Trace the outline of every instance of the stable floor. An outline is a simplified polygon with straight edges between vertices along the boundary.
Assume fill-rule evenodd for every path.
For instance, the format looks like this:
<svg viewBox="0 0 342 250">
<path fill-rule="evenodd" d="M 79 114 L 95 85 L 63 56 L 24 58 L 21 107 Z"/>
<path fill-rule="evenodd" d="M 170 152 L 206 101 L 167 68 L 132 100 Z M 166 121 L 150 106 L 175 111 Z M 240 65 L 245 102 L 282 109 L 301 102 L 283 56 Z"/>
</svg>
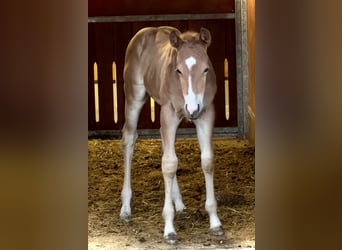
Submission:
<svg viewBox="0 0 342 250">
<path fill-rule="evenodd" d="M 162 212 L 164 197 L 164 187 L 160 164 L 162 155 L 160 139 L 137 139 L 132 166 L 132 221 L 128 224 L 119 219 L 121 203 L 121 191 L 123 180 L 123 161 L 120 141 L 93 139 L 88 141 L 88 249 L 95 249 L 237 249 L 255 249 L 255 243 L 255 150 L 253 146 L 249 146 L 247 141 L 222 138 L 214 138 L 213 142 L 215 157 L 215 191 L 218 204 L 218 213 L 225 231 L 224 236 L 212 236 L 209 232 L 209 225 L 208 216 L 204 208 L 205 198 L 205 190 L 204 177 L 200 165 L 200 150 L 196 139 L 176 139 L 176 150 L 179 162 L 177 174 L 178 180 L 186 210 L 180 214 L 176 214 L 174 222 L 178 239 L 178 245 L 170 246 L 163 242 L 163 225 Z"/>
</svg>

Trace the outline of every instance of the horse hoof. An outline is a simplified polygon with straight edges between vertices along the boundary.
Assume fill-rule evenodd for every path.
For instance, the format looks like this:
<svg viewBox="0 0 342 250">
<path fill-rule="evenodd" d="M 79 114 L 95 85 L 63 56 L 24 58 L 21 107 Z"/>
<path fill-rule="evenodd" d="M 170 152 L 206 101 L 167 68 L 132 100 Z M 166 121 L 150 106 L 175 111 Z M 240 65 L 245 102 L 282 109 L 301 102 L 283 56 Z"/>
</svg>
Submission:
<svg viewBox="0 0 342 250">
<path fill-rule="evenodd" d="M 218 236 L 220 236 L 224 234 L 224 232 L 222 226 L 218 226 L 210 229 L 212 234 Z"/>
<path fill-rule="evenodd" d="M 122 213 L 124 214 L 120 214 L 120 219 L 126 222 L 130 222 L 131 220 L 131 215 L 130 215 L 126 213 Z"/>
<path fill-rule="evenodd" d="M 176 204 L 175 208 L 176 206 L 176 211 L 177 213 L 181 213 L 185 211 L 183 210 L 186 210 L 186 207 L 183 205 L 179 205 Z"/>
<path fill-rule="evenodd" d="M 166 242 L 167 243 L 173 245 L 177 243 L 177 237 L 175 233 L 169 233 L 168 235 L 164 236 L 164 238 Z"/>
</svg>

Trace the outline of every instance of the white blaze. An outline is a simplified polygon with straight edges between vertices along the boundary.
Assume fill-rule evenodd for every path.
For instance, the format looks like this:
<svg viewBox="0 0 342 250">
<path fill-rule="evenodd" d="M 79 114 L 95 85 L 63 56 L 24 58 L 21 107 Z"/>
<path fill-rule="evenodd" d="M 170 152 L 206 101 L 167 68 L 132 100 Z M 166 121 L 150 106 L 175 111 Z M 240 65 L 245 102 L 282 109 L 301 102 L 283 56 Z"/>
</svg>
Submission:
<svg viewBox="0 0 342 250">
<path fill-rule="evenodd" d="M 185 60 L 185 64 L 186 64 L 189 70 L 188 85 L 188 92 L 186 96 L 185 97 L 185 102 L 187 106 L 187 109 L 191 115 L 196 109 L 197 111 L 197 106 L 196 97 L 193 91 L 192 86 L 191 70 L 193 66 L 194 65 L 196 64 L 196 60 L 195 58 L 191 56 Z"/>
</svg>

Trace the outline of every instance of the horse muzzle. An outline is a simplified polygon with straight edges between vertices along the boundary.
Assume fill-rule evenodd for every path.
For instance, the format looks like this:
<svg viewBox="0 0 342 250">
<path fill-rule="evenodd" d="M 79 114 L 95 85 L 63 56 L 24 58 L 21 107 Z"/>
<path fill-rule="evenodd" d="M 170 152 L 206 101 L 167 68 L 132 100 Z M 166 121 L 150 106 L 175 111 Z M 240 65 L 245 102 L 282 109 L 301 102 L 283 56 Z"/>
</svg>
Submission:
<svg viewBox="0 0 342 250">
<path fill-rule="evenodd" d="M 198 104 L 194 107 L 188 106 L 188 104 L 186 104 L 185 107 L 186 114 L 189 119 L 192 120 L 196 120 L 199 116 L 201 109 L 200 110 L 200 105 Z"/>
</svg>

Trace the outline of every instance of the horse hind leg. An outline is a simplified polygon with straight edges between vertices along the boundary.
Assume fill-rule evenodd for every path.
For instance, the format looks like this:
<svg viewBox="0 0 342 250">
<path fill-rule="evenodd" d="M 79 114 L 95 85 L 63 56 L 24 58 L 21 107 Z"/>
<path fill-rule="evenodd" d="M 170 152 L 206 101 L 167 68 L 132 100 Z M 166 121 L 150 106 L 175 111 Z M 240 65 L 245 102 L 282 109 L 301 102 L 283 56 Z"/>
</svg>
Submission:
<svg viewBox="0 0 342 250">
<path fill-rule="evenodd" d="M 126 99 L 125 102 L 125 123 L 123 127 L 122 134 L 122 146 L 124 161 L 124 179 L 122 191 L 121 193 L 122 205 L 120 213 L 120 218 L 125 221 L 130 221 L 131 217 L 131 208 L 130 204 L 132 196 L 131 183 L 131 165 L 134 148 L 135 143 L 137 138 L 137 124 L 141 109 L 145 102 L 147 98 L 145 87 L 141 84 L 142 85 L 129 85 L 131 89 L 125 88 Z"/>
<path fill-rule="evenodd" d="M 186 208 L 182 200 L 182 198 L 178 184 L 177 179 L 177 175 L 175 175 L 173 179 L 172 188 L 172 199 L 175 205 L 175 208 L 177 212 L 181 212 Z"/>
</svg>

